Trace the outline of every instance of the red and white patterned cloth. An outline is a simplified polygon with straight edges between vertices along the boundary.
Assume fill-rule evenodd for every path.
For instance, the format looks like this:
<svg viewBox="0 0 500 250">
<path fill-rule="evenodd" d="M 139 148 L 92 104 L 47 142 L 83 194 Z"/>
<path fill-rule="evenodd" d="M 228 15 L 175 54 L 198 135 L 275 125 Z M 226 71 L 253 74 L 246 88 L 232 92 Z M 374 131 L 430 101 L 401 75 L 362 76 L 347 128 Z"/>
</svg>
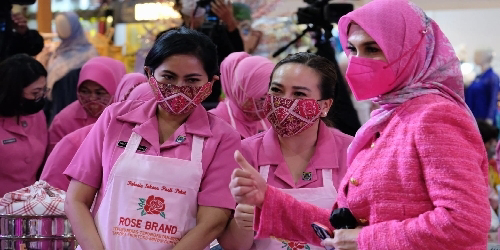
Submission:
<svg viewBox="0 0 500 250">
<path fill-rule="evenodd" d="M 46 181 L 38 181 L 31 186 L 5 194 L 4 197 L 0 199 L 0 214 L 17 215 L 29 215 L 33 216 L 38 215 L 64 215 L 64 207 L 65 193 L 64 191 L 51 186 Z"/>
</svg>

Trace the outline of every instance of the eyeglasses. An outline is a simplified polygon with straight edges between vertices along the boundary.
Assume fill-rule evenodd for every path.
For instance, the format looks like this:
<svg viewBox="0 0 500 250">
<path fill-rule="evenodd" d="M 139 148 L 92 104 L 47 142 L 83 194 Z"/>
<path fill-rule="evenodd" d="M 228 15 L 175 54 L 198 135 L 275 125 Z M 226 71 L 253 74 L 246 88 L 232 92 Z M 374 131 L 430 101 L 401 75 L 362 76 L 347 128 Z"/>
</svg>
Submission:
<svg viewBox="0 0 500 250">
<path fill-rule="evenodd" d="M 44 86 L 41 90 L 37 90 L 32 92 L 31 94 L 35 97 L 34 100 L 37 101 L 38 101 L 45 97 L 45 93 L 46 94 L 48 89 L 47 86 Z"/>
</svg>

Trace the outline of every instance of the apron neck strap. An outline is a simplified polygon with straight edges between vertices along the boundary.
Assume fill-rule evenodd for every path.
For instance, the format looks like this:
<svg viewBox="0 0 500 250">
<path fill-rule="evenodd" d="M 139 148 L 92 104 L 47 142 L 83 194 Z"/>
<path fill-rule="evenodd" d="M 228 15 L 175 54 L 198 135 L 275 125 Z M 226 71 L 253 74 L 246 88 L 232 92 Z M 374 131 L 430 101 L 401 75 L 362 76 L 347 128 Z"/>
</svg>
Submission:
<svg viewBox="0 0 500 250">
<path fill-rule="evenodd" d="M 191 153 L 191 161 L 198 162 L 202 162 L 202 156 L 203 148 L 204 138 L 196 135 L 193 135 L 193 139 Z"/>
<path fill-rule="evenodd" d="M 124 152 L 128 154 L 134 154 L 137 150 L 139 146 L 142 139 L 142 137 L 136 133 L 134 132 L 133 131 L 126 146 Z"/>
</svg>

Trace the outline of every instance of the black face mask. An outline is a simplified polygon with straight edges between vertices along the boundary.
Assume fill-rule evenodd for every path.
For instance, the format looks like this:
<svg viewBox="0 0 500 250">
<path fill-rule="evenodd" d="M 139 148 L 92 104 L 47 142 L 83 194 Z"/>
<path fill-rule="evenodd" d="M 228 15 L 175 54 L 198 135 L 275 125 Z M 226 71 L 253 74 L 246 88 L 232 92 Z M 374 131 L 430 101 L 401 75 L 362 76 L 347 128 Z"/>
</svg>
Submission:
<svg viewBox="0 0 500 250">
<path fill-rule="evenodd" d="M 43 108 L 45 104 L 45 98 L 41 98 L 38 100 L 31 100 L 23 98 L 20 105 L 21 113 L 23 113 L 19 115 L 28 115 L 35 114 L 41 111 Z"/>
</svg>

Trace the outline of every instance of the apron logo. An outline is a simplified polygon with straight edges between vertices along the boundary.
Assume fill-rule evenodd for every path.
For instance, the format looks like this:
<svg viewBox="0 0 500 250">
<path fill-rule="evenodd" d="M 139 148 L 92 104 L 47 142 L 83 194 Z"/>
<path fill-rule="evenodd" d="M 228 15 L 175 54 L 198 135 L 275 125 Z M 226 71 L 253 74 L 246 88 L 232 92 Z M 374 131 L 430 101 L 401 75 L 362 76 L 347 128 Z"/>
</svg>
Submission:
<svg viewBox="0 0 500 250">
<path fill-rule="evenodd" d="M 294 242 L 282 239 L 276 238 L 272 236 L 271 235 L 271 239 L 279 241 L 283 244 L 282 247 L 282 249 L 291 250 L 299 249 L 310 250 L 310 246 L 306 243 L 298 242 Z"/>
<path fill-rule="evenodd" d="M 2 141 L 3 144 L 5 145 L 17 142 L 17 139 L 15 138 L 10 138 L 12 139 L 7 139 Z"/>
<path fill-rule="evenodd" d="M 139 198 L 140 203 L 139 201 L 138 206 L 139 204 L 140 208 L 136 210 L 142 210 L 141 212 L 141 216 L 142 216 L 149 214 L 154 215 L 159 215 L 164 218 L 165 218 L 165 208 L 166 208 L 164 199 L 160 197 L 156 197 L 152 195 L 150 195 L 147 200 L 143 198 Z"/>
<path fill-rule="evenodd" d="M 186 136 L 178 136 L 176 139 L 176 143 L 182 143 L 186 140 Z"/>
<path fill-rule="evenodd" d="M 123 141 L 119 141 L 117 145 L 117 146 L 121 148 L 125 148 L 127 146 L 128 142 Z M 146 146 L 139 145 L 137 150 L 144 153 L 145 151 L 146 153 L 147 148 Z"/>
<path fill-rule="evenodd" d="M 302 175 L 302 180 L 307 181 L 311 181 L 312 179 L 312 172 L 303 172 Z"/>
</svg>

